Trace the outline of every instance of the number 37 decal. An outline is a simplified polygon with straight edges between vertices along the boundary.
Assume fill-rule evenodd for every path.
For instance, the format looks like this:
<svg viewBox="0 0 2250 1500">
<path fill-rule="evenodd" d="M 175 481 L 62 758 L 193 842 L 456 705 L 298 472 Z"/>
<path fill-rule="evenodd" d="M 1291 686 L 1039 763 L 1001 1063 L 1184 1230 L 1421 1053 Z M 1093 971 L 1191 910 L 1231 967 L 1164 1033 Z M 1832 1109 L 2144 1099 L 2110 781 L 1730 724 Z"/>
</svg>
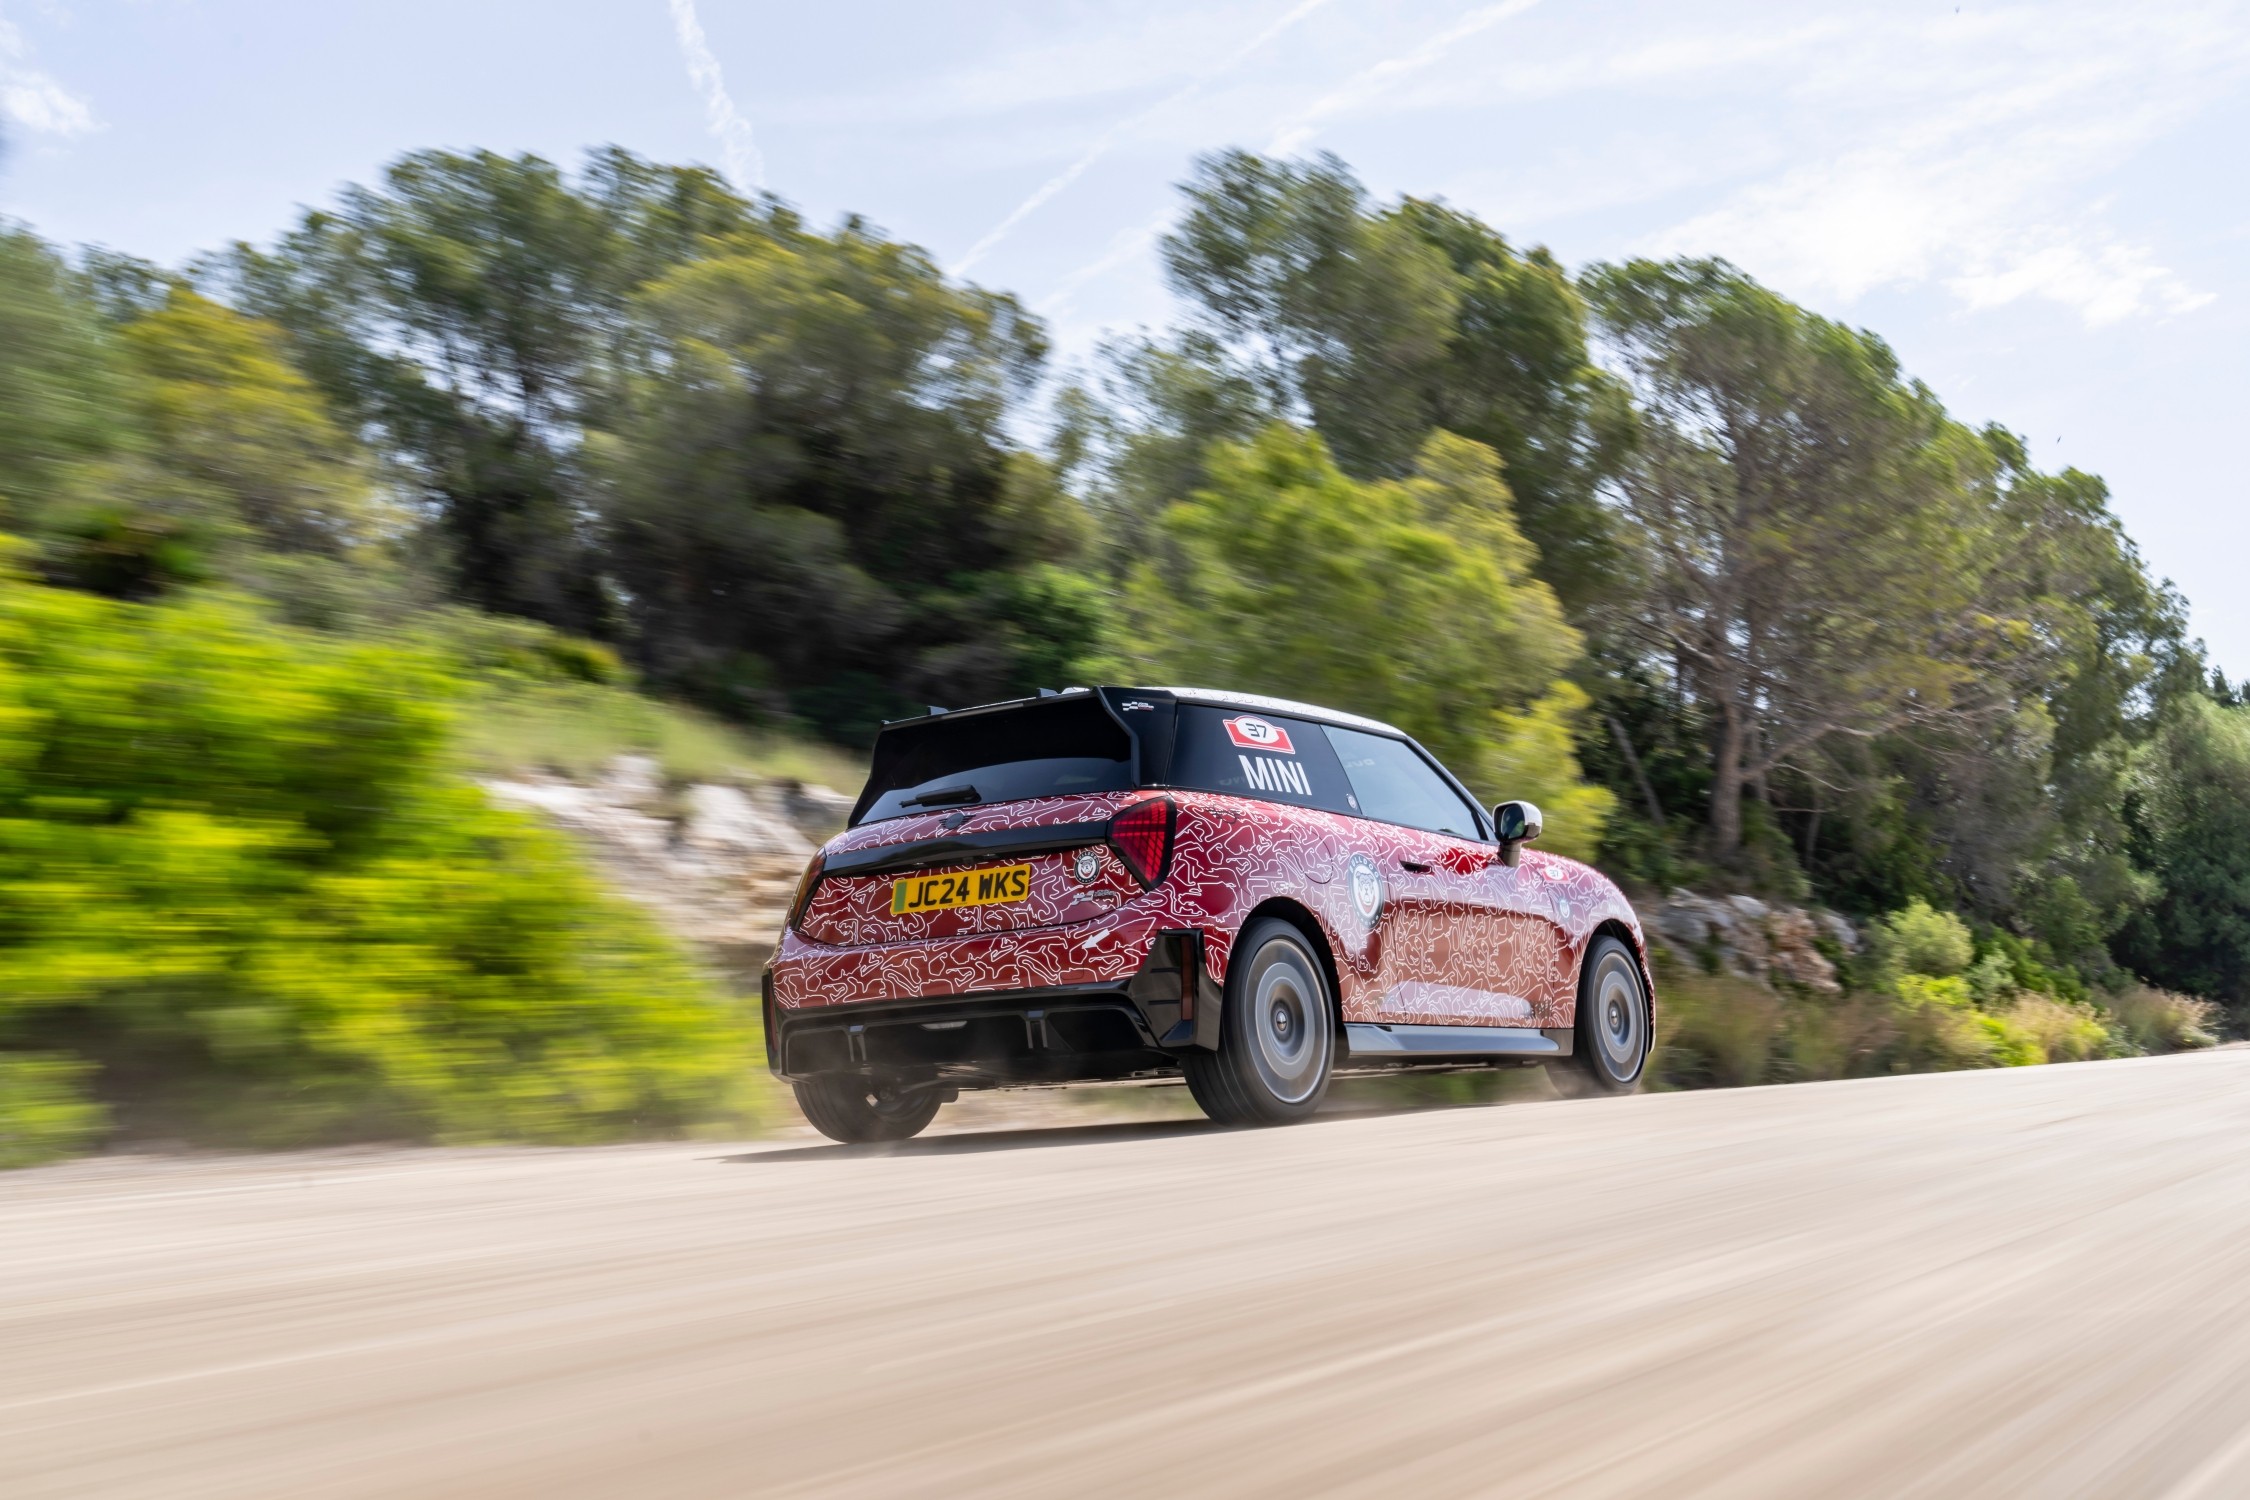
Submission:
<svg viewBox="0 0 2250 1500">
<path fill-rule="evenodd" d="M 1287 730 L 1260 718 L 1244 716 L 1224 720 L 1225 728 L 1233 745 L 1238 748 L 1256 750 L 1285 755 L 1295 755 L 1293 745 Z"/>
</svg>

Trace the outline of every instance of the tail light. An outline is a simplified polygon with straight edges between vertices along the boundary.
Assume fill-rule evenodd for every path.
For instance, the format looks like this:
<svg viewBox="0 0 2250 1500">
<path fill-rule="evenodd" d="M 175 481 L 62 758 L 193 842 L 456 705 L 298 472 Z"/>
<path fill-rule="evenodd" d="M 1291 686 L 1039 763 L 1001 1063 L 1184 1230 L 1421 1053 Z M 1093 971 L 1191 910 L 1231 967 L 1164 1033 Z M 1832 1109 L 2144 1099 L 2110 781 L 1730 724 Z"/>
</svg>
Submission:
<svg viewBox="0 0 2250 1500">
<path fill-rule="evenodd" d="M 1155 798 L 1135 805 L 1117 814 L 1111 821 L 1107 840 L 1129 870 L 1144 887 L 1155 887 L 1167 874 L 1176 817 L 1175 805 L 1169 798 Z"/>
<path fill-rule="evenodd" d="M 789 909 L 786 925 L 792 929 L 796 927 L 822 878 L 824 863 L 822 855 L 816 852 L 809 862 L 800 878 Z"/>
</svg>

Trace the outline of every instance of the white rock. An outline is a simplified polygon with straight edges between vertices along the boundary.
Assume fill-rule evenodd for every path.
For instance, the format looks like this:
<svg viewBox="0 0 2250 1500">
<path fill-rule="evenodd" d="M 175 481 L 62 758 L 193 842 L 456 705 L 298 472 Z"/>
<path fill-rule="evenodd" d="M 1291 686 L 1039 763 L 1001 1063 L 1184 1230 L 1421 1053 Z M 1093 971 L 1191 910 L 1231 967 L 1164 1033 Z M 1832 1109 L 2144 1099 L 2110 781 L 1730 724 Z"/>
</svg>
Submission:
<svg viewBox="0 0 2250 1500">
<path fill-rule="evenodd" d="M 732 786 L 700 784 L 690 787 L 684 798 L 687 812 L 681 831 L 684 842 L 701 847 L 731 850 L 746 855 L 786 861 L 800 866 L 811 857 L 814 848 L 789 821 L 772 813 Z"/>
</svg>

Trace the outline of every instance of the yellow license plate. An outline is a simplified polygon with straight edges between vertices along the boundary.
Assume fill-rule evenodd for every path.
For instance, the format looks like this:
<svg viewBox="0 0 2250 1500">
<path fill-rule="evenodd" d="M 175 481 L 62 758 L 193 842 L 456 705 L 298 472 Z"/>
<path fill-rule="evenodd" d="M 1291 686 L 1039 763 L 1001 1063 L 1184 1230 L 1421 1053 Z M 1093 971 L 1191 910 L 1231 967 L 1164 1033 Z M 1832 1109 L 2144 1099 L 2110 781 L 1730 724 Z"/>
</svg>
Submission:
<svg viewBox="0 0 2250 1500">
<path fill-rule="evenodd" d="M 1022 864 L 961 873 L 902 878 L 892 888 L 891 910 L 894 915 L 973 906 L 1017 902 L 1028 898 L 1032 866 Z"/>
</svg>

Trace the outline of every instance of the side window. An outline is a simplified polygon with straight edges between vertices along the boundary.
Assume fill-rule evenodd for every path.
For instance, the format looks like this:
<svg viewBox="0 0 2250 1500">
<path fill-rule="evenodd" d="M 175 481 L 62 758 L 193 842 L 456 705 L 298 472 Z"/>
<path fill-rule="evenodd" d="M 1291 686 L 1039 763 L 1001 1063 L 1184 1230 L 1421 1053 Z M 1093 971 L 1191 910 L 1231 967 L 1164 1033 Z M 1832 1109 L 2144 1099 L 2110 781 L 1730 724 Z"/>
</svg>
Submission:
<svg viewBox="0 0 2250 1500">
<path fill-rule="evenodd" d="M 1304 721 L 1204 705 L 1182 704 L 1169 781 L 1176 786 L 1340 812 L 1357 812 L 1350 786 L 1321 727 Z"/>
<path fill-rule="evenodd" d="M 1482 838 L 1476 810 L 1407 743 L 1386 737 L 1332 726 L 1325 730 L 1350 782 L 1363 815 L 1382 821 L 1472 839 Z"/>
</svg>

